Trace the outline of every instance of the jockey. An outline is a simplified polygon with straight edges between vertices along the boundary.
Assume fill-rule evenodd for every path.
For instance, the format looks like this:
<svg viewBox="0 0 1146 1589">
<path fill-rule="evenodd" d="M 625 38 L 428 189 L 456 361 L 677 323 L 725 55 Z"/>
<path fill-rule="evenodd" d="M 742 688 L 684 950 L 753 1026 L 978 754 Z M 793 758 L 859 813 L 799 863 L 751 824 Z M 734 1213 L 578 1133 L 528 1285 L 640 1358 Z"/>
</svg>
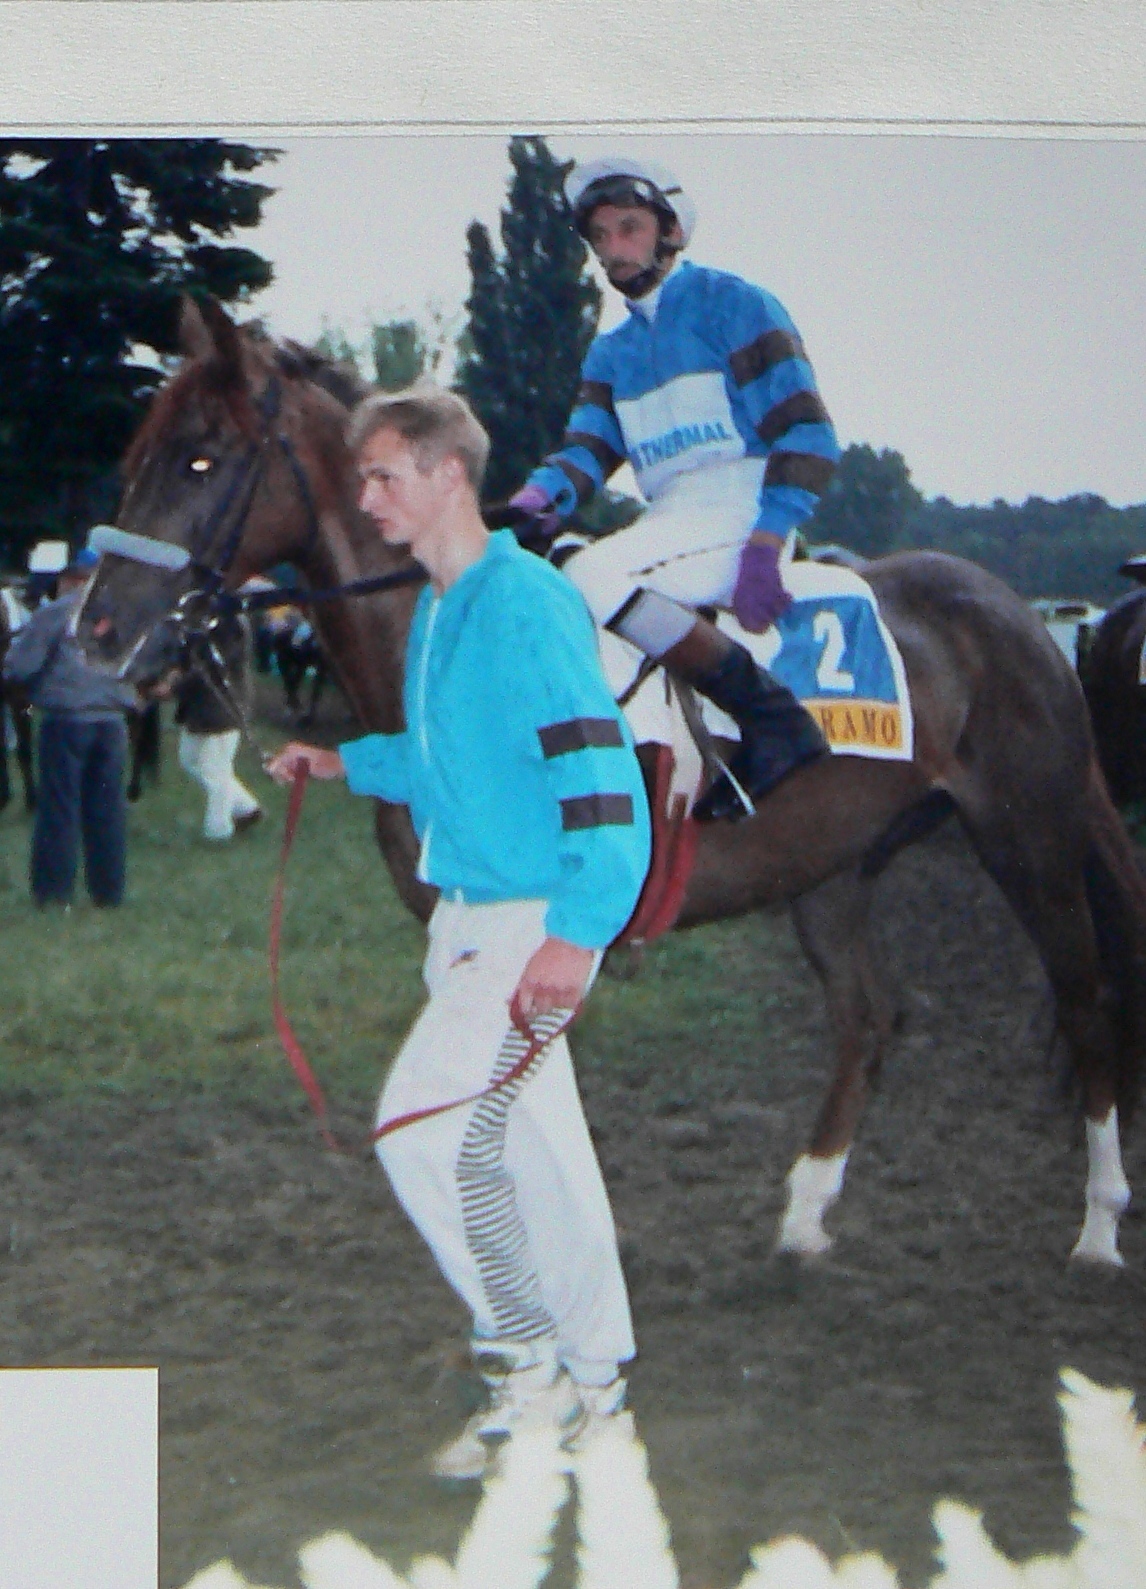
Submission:
<svg viewBox="0 0 1146 1589">
<path fill-rule="evenodd" d="M 698 605 L 730 606 L 744 629 L 760 633 L 791 604 L 778 568 L 785 536 L 812 513 L 840 455 L 835 435 L 796 328 L 776 298 L 732 274 L 679 260 L 695 226 L 695 209 L 671 173 L 649 162 L 615 156 L 575 166 L 565 181 L 573 220 L 630 310 L 627 322 L 595 339 L 583 364 L 582 385 L 563 441 L 511 500 L 514 528 L 525 544 L 540 550 L 627 458 L 651 506 L 634 525 L 602 538 L 564 565 L 601 626 L 670 668 L 736 721 L 742 738 L 730 771 L 753 799 L 763 796 L 794 769 L 827 753 L 820 730 L 793 695 L 756 664 L 749 652 L 693 610 Z M 737 818 L 746 812 L 734 785 L 723 774 L 693 810 L 698 819 Z"/>
</svg>

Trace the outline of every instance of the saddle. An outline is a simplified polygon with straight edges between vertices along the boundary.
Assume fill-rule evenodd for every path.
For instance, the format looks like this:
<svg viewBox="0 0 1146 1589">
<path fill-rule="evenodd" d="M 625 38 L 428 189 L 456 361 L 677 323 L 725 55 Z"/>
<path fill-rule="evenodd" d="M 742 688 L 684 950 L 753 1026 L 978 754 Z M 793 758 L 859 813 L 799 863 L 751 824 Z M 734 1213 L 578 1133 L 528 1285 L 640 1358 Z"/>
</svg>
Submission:
<svg viewBox="0 0 1146 1589">
<path fill-rule="evenodd" d="M 703 612 L 751 652 L 759 664 L 793 692 L 819 725 L 832 752 L 886 760 L 911 760 L 913 752 L 913 721 L 905 671 L 896 643 L 880 616 L 873 592 L 847 555 L 834 548 L 822 548 L 819 555 L 802 554 L 791 536 L 781 560 L 783 580 L 794 602 L 776 624 L 760 635 L 747 634 L 727 612 Z M 689 813 L 709 781 L 723 766 L 719 741 L 735 741 L 739 731 L 731 719 L 607 631 L 600 632 L 600 647 L 605 672 L 634 734 L 646 779 L 653 827 L 653 859 L 641 898 L 621 941 L 646 942 L 671 928 L 680 914 L 696 850 L 697 828 Z"/>
</svg>

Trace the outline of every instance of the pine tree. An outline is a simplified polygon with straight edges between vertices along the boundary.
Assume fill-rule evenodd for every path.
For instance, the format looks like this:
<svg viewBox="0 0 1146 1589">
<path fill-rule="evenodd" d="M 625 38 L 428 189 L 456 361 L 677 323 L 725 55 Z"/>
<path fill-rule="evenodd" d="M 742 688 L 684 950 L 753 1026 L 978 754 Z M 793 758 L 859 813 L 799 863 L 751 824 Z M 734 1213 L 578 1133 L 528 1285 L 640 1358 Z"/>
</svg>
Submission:
<svg viewBox="0 0 1146 1589">
<path fill-rule="evenodd" d="M 456 382 L 491 435 L 492 451 L 484 492 L 493 501 L 511 494 L 541 459 L 558 445 L 576 396 L 581 363 L 596 330 L 602 296 L 586 269 L 586 250 L 570 219 L 561 184 L 568 168 L 555 159 L 540 136 L 511 139 L 508 152 L 513 170 L 500 226 L 502 254 L 498 259 L 487 229 L 475 221 L 466 232 L 472 288 L 467 302 L 468 320 Z"/>
<path fill-rule="evenodd" d="M 243 177 L 276 153 L 212 139 L 183 140 L 0 139 L 0 537 L 10 558 L 43 533 L 75 538 L 94 517 L 115 510 L 115 467 L 162 373 L 156 357 L 175 353 L 179 296 L 184 292 L 208 292 L 225 302 L 243 302 L 271 280 L 271 266 L 256 253 L 228 242 L 236 229 L 256 226 L 269 188 Z"/>
</svg>

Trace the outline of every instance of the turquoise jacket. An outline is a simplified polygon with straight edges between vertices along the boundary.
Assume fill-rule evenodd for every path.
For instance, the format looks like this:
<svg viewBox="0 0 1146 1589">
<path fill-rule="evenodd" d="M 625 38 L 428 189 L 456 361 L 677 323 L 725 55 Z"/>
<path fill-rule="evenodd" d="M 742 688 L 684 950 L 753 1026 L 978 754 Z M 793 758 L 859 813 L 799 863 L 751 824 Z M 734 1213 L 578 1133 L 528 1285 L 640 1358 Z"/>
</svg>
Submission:
<svg viewBox="0 0 1146 1589">
<path fill-rule="evenodd" d="M 419 876 L 447 893 L 477 904 L 538 897 L 549 901 L 547 932 L 585 948 L 602 949 L 622 930 L 634 909 L 650 859 L 650 827 L 646 795 L 630 732 L 609 692 L 599 665 L 594 625 L 579 591 L 551 566 L 521 548 L 510 530 L 492 534 L 485 554 L 439 597 L 427 586 L 416 605 L 408 638 L 404 687 L 405 733 L 368 735 L 339 747 L 352 792 L 408 805 L 422 845 Z"/>
</svg>

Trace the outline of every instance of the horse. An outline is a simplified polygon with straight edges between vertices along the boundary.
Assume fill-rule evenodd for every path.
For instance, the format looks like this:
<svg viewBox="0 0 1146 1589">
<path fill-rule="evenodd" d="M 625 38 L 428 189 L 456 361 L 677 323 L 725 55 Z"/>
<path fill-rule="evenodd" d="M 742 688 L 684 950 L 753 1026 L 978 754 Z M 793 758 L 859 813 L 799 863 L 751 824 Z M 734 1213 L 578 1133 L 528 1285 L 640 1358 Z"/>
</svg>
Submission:
<svg viewBox="0 0 1146 1589">
<path fill-rule="evenodd" d="M 777 1248 L 800 1256 L 824 1252 L 832 1240 L 822 1220 L 841 1190 L 846 1162 L 871 1079 L 893 1032 L 894 1012 L 875 974 L 866 928 L 875 881 L 897 852 L 954 813 L 1032 941 L 1043 963 L 1085 1111 L 1088 1158 L 1084 1221 L 1071 1256 L 1119 1266 L 1118 1221 L 1129 1199 L 1118 1136 L 1139 1094 L 1146 1037 L 1146 888 L 1100 772 L 1079 681 L 1026 603 L 979 567 L 935 552 L 901 552 L 868 563 L 865 572 L 902 655 L 913 703 L 916 742 L 910 763 L 832 755 L 792 774 L 745 822 L 702 826 L 678 930 L 783 903 L 791 907 L 799 940 L 823 986 L 836 1058 L 835 1074 L 807 1145 L 790 1170 Z M 163 645 L 164 621 L 284 560 L 320 589 L 400 571 L 405 554 L 385 546 L 357 505 L 358 480 L 344 436 L 350 392 L 341 391 L 316 356 L 235 325 L 218 305 L 186 303 L 181 324 L 182 363 L 157 393 L 124 459 L 119 527 L 162 553 L 145 562 L 106 556 L 89 591 L 78 629 L 92 659 L 142 672 Z M 416 587 L 319 603 L 314 610 L 328 656 L 364 732 L 401 729 L 402 658 Z M 418 846 L 406 807 L 376 803 L 375 832 L 400 897 L 419 919 L 427 920 L 436 892 L 415 877 Z"/>
<path fill-rule="evenodd" d="M 161 780 L 162 734 L 161 703 L 156 699 L 145 701 L 125 713 L 129 751 L 129 770 L 126 794 L 130 802 L 137 802 L 142 796 L 145 778 L 156 786 Z"/>
<path fill-rule="evenodd" d="M 1146 679 L 1143 675 L 1143 658 L 1146 645 L 1146 589 L 1137 589 L 1117 599 L 1094 629 L 1084 658 L 1080 659 L 1080 671 L 1093 725 L 1099 759 L 1112 797 L 1119 806 L 1146 803 Z"/>
<path fill-rule="evenodd" d="M 0 810 L 9 804 L 11 796 L 8 762 L 8 746 L 4 716 L 5 708 L 12 723 L 16 739 L 15 749 L 23 785 L 25 809 L 30 812 L 36 807 L 36 786 L 34 760 L 34 729 L 31 705 L 24 691 L 18 686 L 3 679 L 2 666 L 14 633 L 13 612 L 8 599 L 0 599 Z"/>
<path fill-rule="evenodd" d="M 288 626 L 280 627 L 273 636 L 273 653 L 288 706 L 300 727 L 314 724 L 319 700 L 329 675 L 327 660 L 317 632 L 301 612 L 297 612 Z M 303 706 L 302 692 L 309 673 L 311 680 L 309 705 Z"/>
</svg>

